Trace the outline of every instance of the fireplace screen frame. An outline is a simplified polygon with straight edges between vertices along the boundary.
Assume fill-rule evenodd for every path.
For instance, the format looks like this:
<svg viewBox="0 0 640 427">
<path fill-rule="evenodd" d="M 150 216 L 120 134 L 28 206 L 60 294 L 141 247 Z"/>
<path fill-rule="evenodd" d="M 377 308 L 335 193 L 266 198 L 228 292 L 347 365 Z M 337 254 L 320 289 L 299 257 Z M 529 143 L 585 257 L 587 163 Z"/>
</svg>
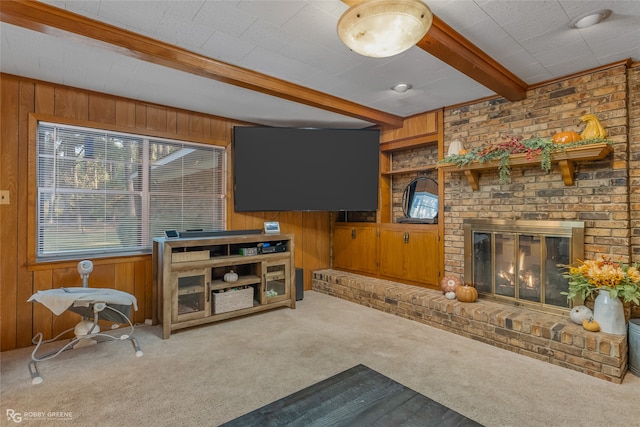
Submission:
<svg viewBox="0 0 640 427">
<path fill-rule="evenodd" d="M 516 246 L 521 236 L 531 236 L 540 238 L 541 259 L 546 260 L 546 237 L 564 237 L 570 239 L 569 252 L 569 265 L 580 259 L 584 259 L 584 221 L 549 221 L 527 220 L 477 219 L 467 219 L 463 221 L 464 239 L 464 282 L 473 284 L 474 278 L 474 240 L 474 233 L 491 234 L 491 293 L 478 290 L 479 295 L 483 298 L 494 300 L 518 306 L 525 306 L 547 312 L 558 313 L 567 313 L 571 307 L 562 307 L 555 305 L 545 304 L 545 268 L 540 267 L 540 302 L 537 302 L 496 294 L 496 256 L 495 252 L 496 240 L 496 234 L 513 234 Z M 518 256 L 514 251 L 514 257 Z"/>
</svg>

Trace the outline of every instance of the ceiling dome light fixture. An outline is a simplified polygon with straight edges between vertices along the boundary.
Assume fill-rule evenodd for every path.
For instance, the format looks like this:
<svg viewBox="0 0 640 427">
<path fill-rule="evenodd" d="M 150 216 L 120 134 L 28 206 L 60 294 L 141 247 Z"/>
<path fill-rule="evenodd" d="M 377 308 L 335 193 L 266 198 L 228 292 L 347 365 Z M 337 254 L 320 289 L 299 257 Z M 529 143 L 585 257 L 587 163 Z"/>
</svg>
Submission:
<svg viewBox="0 0 640 427">
<path fill-rule="evenodd" d="M 573 28 L 581 29 L 593 26 L 600 23 L 609 17 L 612 13 L 612 11 L 608 9 L 603 9 L 605 10 L 601 10 L 584 14 L 571 21 L 570 26 Z"/>
<path fill-rule="evenodd" d="M 339 36 L 345 45 L 355 52 L 365 56 L 377 58 L 388 57 L 404 52 L 421 40 L 431 27 L 433 20 L 433 16 L 428 6 L 420 0 L 370 0 L 358 4 L 348 9 L 339 19 L 337 27 Z"/>
<path fill-rule="evenodd" d="M 404 93 L 411 89 L 412 87 L 412 85 L 408 83 L 399 83 L 394 86 L 391 89 L 398 93 Z"/>
</svg>

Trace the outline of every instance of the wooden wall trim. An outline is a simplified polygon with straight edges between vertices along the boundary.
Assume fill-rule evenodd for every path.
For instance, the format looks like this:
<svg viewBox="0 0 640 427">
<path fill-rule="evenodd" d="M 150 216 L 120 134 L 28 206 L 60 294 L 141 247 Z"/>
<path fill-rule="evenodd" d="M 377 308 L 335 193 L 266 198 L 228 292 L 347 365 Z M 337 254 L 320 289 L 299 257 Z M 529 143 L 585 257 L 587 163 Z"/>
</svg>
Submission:
<svg viewBox="0 0 640 427">
<path fill-rule="evenodd" d="M 148 129 L 143 129 L 87 120 L 72 119 L 68 118 L 63 118 L 53 115 L 31 113 L 30 115 L 35 121 L 35 125 L 39 122 L 47 122 L 64 125 L 76 126 L 138 135 L 144 137 L 154 137 L 173 140 L 225 147 L 229 145 L 230 141 L 221 139 L 212 139 L 203 137 L 177 134 L 164 131 L 159 131 Z"/>
<path fill-rule="evenodd" d="M 403 149 L 414 148 L 424 145 L 432 144 L 438 142 L 439 138 L 439 132 L 437 131 L 434 133 L 432 133 L 403 138 L 388 142 L 382 143 L 380 146 L 380 151 L 385 152 L 394 151 Z"/>
<path fill-rule="evenodd" d="M 150 262 L 152 254 L 144 254 L 124 256 L 115 256 L 109 257 L 91 258 L 94 265 L 116 264 L 138 262 Z M 78 263 L 77 258 L 72 260 L 64 260 L 41 262 L 27 265 L 27 271 L 42 271 L 65 268 L 76 268 Z"/>
<path fill-rule="evenodd" d="M 39 2 L 8 1 L 4 0 L 0 12 L 0 20 L 18 26 L 47 34 L 73 34 L 92 39 L 109 49 L 133 58 L 150 62 L 221 82 L 332 112 L 374 123 L 397 127 L 403 125 L 401 117 L 360 105 L 356 103 L 247 69 L 212 59 L 161 41 L 157 40 Z"/>
<path fill-rule="evenodd" d="M 546 86 L 550 84 L 571 79 L 582 76 L 587 75 L 594 74 L 594 73 L 622 66 L 629 68 L 632 65 L 631 58 L 604 65 L 575 73 L 565 76 L 533 84 L 529 86 L 530 91 L 531 90 Z"/>
</svg>

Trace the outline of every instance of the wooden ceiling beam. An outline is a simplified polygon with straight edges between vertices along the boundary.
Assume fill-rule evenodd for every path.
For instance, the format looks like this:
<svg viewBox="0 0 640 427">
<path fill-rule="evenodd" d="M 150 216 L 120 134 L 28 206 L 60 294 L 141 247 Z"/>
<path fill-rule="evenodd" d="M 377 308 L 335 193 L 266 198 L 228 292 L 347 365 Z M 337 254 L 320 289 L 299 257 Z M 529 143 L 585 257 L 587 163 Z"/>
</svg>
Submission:
<svg viewBox="0 0 640 427">
<path fill-rule="evenodd" d="M 486 87 L 510 101 L 517 101 L 525 98 L 528 85 L 457 32 L 436 16 L 434 16 L 432 27 L 422 40 L 418 42 L 417 46 Z"/>
<path fill-rule="evenodd" d="M 258 92 L 350 117 L 381 125 L 397 128 L 402 126 L 404 118 L 377 110 L 340 98 L 260 73 L 206 57 L 175 46 L 36 1 L 9 1 L 1 0 L 0 5 L 0 21 L 47 34 L 66 37 L 75 34 L 82 43 L 87 43 L 87 38 L 92 43 L 97 42 L 103 47 L 127 56 Z"/>
</svg>

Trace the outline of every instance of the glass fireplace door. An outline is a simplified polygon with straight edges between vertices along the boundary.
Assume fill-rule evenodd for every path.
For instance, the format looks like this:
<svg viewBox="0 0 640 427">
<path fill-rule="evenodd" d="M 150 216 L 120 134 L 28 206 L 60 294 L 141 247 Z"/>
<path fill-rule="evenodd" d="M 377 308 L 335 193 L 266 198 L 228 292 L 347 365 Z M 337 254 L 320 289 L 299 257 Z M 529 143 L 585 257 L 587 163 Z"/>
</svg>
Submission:
<svg viewBox="0 0 640 427">
<path fill-rule="evenodd" d="M 518 260 L 516 281 L 518 288 L 518 298 L 524 300 L 536 302 L 541 302 L 541 240 L 540 236 L 524 235 L 518 235 Z"/>
<path fill-rule="evenodd" d="M 473 243 L 472 272 L 473 283 L 479 293 L 501 299 L 508 299 L 538 305 L 568 308 L 569 304 L 562 292 L 568 290 L 568 280 L 563 277 L 564 265 L 570 264 L 571 254 L 571 242 L 569 237 L 561 236 L 544 236 L 532 233 L 473 231 L 472 236 Z"/>
</svg>

